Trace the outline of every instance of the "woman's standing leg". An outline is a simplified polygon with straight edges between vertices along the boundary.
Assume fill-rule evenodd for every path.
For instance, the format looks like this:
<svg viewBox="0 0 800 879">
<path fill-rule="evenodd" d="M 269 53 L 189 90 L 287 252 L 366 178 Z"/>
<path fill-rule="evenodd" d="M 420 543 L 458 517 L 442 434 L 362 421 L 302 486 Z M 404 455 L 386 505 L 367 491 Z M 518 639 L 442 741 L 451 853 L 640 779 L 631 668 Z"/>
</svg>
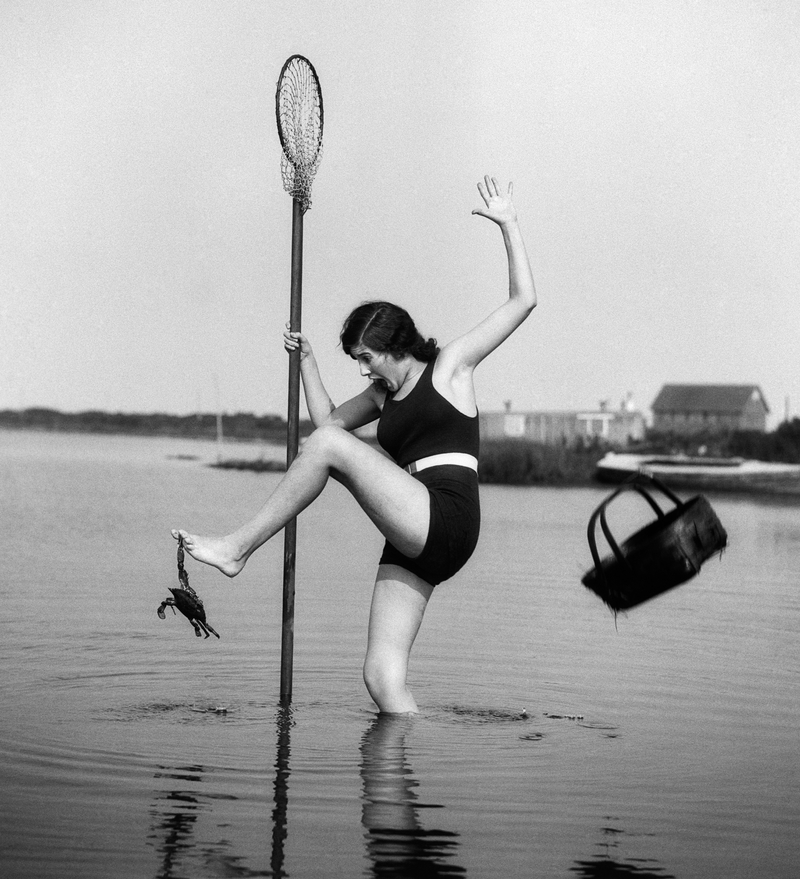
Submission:
<svg viewBox="0 0 800 879">
<path fill-rule="evenodd" d="M 407 673 L 410 652 L 424 615 L 433 587 L 412 573 L 394 565 L 381 565 L 378 570 L 370 612 L 367 652 L 364 665 L 364 679 L 369 692 L 381 712 L 390 713 L 418 713 L 417 704 L 407 685 Z"/>
</svg>

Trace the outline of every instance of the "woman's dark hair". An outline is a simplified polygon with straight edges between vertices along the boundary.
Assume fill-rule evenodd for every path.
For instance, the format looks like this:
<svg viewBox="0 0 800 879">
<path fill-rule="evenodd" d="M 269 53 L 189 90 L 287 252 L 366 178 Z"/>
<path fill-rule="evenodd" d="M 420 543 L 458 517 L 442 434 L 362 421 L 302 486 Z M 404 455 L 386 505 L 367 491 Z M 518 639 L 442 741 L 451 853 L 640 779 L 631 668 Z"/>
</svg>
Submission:
<svg viewBox="0 0 800 879">
<path fill-rule="evenodd" d="M 390 354 L 399 359 L 407 354 L 422 362 L 433 361 L 439 352 L 435 338 L 424 339 L 409 314 L 402 308 L 389 302 L 379 301 L 364 302 L 350 313 L 345 321 L 340 335 L 340 339 L 344 352 L 349 355 L 354 348 L 363 345 L 377 352 Z"/>
</svg>

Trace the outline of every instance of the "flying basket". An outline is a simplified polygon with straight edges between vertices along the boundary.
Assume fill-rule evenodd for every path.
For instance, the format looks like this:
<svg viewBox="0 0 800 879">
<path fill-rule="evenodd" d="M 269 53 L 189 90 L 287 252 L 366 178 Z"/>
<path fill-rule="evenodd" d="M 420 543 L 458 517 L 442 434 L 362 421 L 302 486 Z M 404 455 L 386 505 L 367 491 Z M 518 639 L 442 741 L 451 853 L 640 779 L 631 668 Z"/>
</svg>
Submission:
<svg viewBox="0 0 800 879">
<path fill-rule="evenodd" d="M 644 474 L 637 474 L 610 495 L 592 514 L 588 527 L 588 540 L 595 567 L 584 575 L 581 582 L 615 611 L 630 609 L 694 577 L 707 559 L 724 549 L 727 544 L 727 534 L 707 499 L 700 495 L 683 502 L 659 480 Z M 635 491 L 647 501 L 658 518 L 620 544 L 616 542 L 607 524 L 606 511 L 611 502 L 625 491 Z M 612 551 L 611 555 L 601 560 L 596 546 L 596 529 L 598 518 L 603 533 Z M 676 507 L 665 513 L 642 482 L 661 491 Z"/>
</svg>

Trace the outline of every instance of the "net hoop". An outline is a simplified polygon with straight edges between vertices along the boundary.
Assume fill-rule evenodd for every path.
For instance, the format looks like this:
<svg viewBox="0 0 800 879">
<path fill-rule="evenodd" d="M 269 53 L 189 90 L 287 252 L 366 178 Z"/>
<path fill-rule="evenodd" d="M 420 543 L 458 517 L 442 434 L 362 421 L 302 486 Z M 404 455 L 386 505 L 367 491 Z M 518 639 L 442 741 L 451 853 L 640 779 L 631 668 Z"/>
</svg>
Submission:
<svg viewBox="0 0 800 879">
<path fill-rule="evenodd" d="M 301 206 L 303 213 L 311 206 L 310 194 L 314 178 L 322 157 L 322 142 L 324 115 L 321 87 L 314 66 L 302 55 L 293 55 L 284 64 L 278 80 L 276 92 L 276 116 L 278 133 L 282 149 L 281 168 L 283 187 Z"/>
</svg>

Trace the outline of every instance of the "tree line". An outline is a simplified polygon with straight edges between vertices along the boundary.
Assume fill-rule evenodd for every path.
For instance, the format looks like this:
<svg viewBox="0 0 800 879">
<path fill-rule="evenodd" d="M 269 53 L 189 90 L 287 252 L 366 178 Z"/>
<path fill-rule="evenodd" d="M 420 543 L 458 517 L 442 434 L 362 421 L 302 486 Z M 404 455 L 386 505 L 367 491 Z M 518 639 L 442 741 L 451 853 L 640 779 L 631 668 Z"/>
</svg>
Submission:
<svg viewBox="0 0 800 879">
<path fill-rule="evenodd" d="M 774 431 L 765 432 L 757 431 L 737 431 L 698 433 L 687 437 L 670 434 L 649 432 L 645 441 L 648 451 L 663 453 L 703 454 L 724 457 L 738 457 L 769 462 L 800 463 L 800 417 L 782 422 Z"/>
<path fill-rule="evenodd" d="M 72 413 L 46 408 L 30 408 L 22 410 L 0 410 L 0 428 L 49 431 L 105 433 L 117 433 L 152 436 L 168 436 L 211 439 L 217 437 L 217 415 L 212 413 L 198 413 L 180 416 L 164 413 L 130 413 L 93 410 Z M 251 412 L 221 415 L 223 437 L 231 439 L 286 442 L 286 419 L 277 415 L 257 416 Z M 300 433 L 305 436 L 312 431 L 310 421 L 300 420 Z"/>
</svg>

